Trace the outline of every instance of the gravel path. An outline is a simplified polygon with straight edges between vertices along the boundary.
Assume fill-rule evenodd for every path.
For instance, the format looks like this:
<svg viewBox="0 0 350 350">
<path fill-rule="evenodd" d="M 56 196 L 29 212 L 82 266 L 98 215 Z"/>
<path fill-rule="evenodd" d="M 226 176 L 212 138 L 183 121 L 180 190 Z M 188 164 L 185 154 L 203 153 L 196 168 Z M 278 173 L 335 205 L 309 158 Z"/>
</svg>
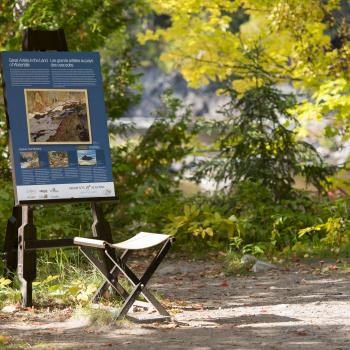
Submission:
<svg viewBox="0 0 350 350">
<path fill-rule="evenodd" d="M 70 310 L 42 311 L 33 312 L 18 309 L 12 313 L 0 313 L 0 337 L 8 341 L 8 345 L 0 345 L 5 349 L 101 349 L 138 350 L 142 349 L 157 350 L 190 349 L 199 350 L 240 349 L 285 349 L 350 350 L 350 273 L 345 270 L 338 270 L 336 264 L 326 263 L 320 268 L 320 264 L 297 264 L 284 271 L 273 271 L 243 276 L 224 277 L 220 263 L 208 261 L 195 262 L 177 260 L 167 260 L 154 278 L 151 285 L 163 295 L 166 304 L 173 316 L 173 322 L 158 324 L 136 324 L 124 322 L 118 325 L 100 326 L 91 323 L 88 317 L 81 315 L 72 317 Z"/>
</svg>

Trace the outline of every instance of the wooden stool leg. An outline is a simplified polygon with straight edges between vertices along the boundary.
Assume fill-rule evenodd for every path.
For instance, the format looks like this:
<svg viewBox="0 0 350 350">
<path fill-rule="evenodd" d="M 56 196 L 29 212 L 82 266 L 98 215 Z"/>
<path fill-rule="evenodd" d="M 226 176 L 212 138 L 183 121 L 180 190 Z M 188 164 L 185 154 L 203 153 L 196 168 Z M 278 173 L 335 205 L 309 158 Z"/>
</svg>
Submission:
<svg viewBox="0 0 350 350">
<path fill-rule="evenodd" d="M 117 261 L 112 257 L 106 249 L 105 253 L 114 264 L 119 270 L 129 281 L 134 287 L 132 291 L 124 302 L 117 318 L 119 319 L 127 315 L 128 311 L 135 302 L 138 296 L 142 294 L 146 299 L 159 313 L 165 319 L 169 318 L 170 316 L 166 310 L 157 300 L 147 288 L 146 289 L 147 284 L 159 265 L 165 257 L 174 239 L 170 237 L 164 244 L 158 252 L 140 279 L 135 275 L 133 271 L 129 268 L 125 261 Z"/>
<path fill-rule="evenodd" d="M 26 205 L 22 205 L 22 224 L 18 231 L 18 273 L 19 279 L 21 283 L 22 305 L 26 307 L 32 306 L 32 283 L 36 277 L 36 250 L 25 250 L 25 243 L 29 240 L 34 241 L 36 238 L 36 231 L 33 222 L 33 209 Z"/>
</svg>

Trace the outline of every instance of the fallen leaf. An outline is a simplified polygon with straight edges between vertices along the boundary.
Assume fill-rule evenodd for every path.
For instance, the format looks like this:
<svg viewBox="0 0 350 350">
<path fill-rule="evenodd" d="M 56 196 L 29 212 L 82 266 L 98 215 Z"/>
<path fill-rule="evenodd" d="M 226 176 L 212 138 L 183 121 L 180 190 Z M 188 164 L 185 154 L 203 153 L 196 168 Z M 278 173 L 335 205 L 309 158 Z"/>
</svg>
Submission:
<svg viewBox="0 0 350 350">
<path fill-rule="evenodd" d="M 229 285 L 227 281 L 228 280 L 224 280 L 220 285 L 222 287 L 229 287 Z"/>
<path fill-rule="evenodd" d="M 0 335 L 0 344 L 9 344 L 11 340 L 11 337 L 10 336 L 6 336 Z"/>
</svg>

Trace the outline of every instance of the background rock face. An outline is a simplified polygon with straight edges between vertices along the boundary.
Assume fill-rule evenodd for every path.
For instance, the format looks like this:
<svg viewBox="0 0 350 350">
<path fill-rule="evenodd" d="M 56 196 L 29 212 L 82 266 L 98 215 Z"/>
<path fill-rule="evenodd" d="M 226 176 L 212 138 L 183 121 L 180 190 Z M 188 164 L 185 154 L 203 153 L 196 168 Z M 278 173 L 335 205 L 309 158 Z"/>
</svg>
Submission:
<svg viewBox="0 0 350 350">
<path fill-rule="evenodd" d="M 218 86 L 213 83 L 197 89 L 190 88 L 179 72 L 166 73 L 156 66 L 150 66 L 141 70 L 142 75 L 141 80 L 143 88 L 142 98 L 139 103 L 129 110 L 123 117 L 116 121 L 116 123 L 134 123 L 137 131 L 142 133 L 151 125 L 154 119 L 154 113 L 161 105 L 160 97 L 166 89 L 171 89 L 176 97 L 180 98 L 184 105 L 192 107 L 193 117 L 202 117 L 213 120 L 220 120 L 223 116 L 217 111 L 229 101 L 229 97 L 225 96 L 219 96 L 215 93 Z M 337 149 L 329 145 L 329 141 L 324 141 L 324 128 L 328 125 L 329 121 L 325 120 L 304 120 L 301 125 L 307 130 L 308 135 L 304 140 L 311 143 L 330 164 L 341 164 L 345 162 L 350 152 L 350 140 L 343 142 L 340 136 L 337 141 L 342 147 Z M 285 93 L 299 93 L 289 84 L 277 85 L 281 91 Z M 299 96 L 302 101 L 307 96 Z"/>
<path fill-rule="evenodd" d="M 171 89 L 176 97 L 180 98 L 185 105 L 191 105 L 194 117 L 201 116 L 211 119 L 218 119 L 220 116 L 217 110 L 229 100 L 224 96 L 216 96 L 216 88 L 213 84 L 208 86 L 202 87 L 198 89 L 189 88 L 186 82 L 179 72 L 175 72 L 167 74 L 155 66 L 151 66 L 142 70 L 141 82 L 143 87 L 143 93 L 139 104 L 127 112 L 125 116 L 120 120 L 123 122 L 134 122 L 137 129 L 142 130 L 148 128 L 154 119 L 153 114 L 161 105 L 160 97 L 166 89 Z"/>
</svg>

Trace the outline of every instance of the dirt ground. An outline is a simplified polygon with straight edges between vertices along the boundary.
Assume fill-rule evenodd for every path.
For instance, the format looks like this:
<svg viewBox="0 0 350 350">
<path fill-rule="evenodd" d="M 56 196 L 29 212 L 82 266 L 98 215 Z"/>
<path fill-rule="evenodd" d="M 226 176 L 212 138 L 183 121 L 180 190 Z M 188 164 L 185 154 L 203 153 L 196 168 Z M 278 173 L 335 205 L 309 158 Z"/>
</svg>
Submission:
<svg viewBox="0 0 350 350">
<path fill-rule="evenodd" d="M 150 287 L 160 292 L 174 319 L 168 323 L 150 323 L 138 324 L 127 322 L 101 326 L 91 322 L 89 317 L 73 313 L 70 309 L 52 311 L 48 310 L 31 311 L 18 309 L 12 312 L 0 312 L 0 349 L 99 349 L 138 350 L 142 349 L 157 350 L 189 349 L 198 350 L 240 349 L 248 350 L 259 349 L 307 349 L 327 350 L 332 349 L 345 350 L 350 349 L 350 271 L 338 268 L 342 263 L 306 264 L 292 263 L 289 269 L 238 276 L 226 277 L 222 272 L 221 264 L 214 261 L 184 261 L 180 259 L 169 259 L 162 265 L 153 279 Z"/>
</svg>

